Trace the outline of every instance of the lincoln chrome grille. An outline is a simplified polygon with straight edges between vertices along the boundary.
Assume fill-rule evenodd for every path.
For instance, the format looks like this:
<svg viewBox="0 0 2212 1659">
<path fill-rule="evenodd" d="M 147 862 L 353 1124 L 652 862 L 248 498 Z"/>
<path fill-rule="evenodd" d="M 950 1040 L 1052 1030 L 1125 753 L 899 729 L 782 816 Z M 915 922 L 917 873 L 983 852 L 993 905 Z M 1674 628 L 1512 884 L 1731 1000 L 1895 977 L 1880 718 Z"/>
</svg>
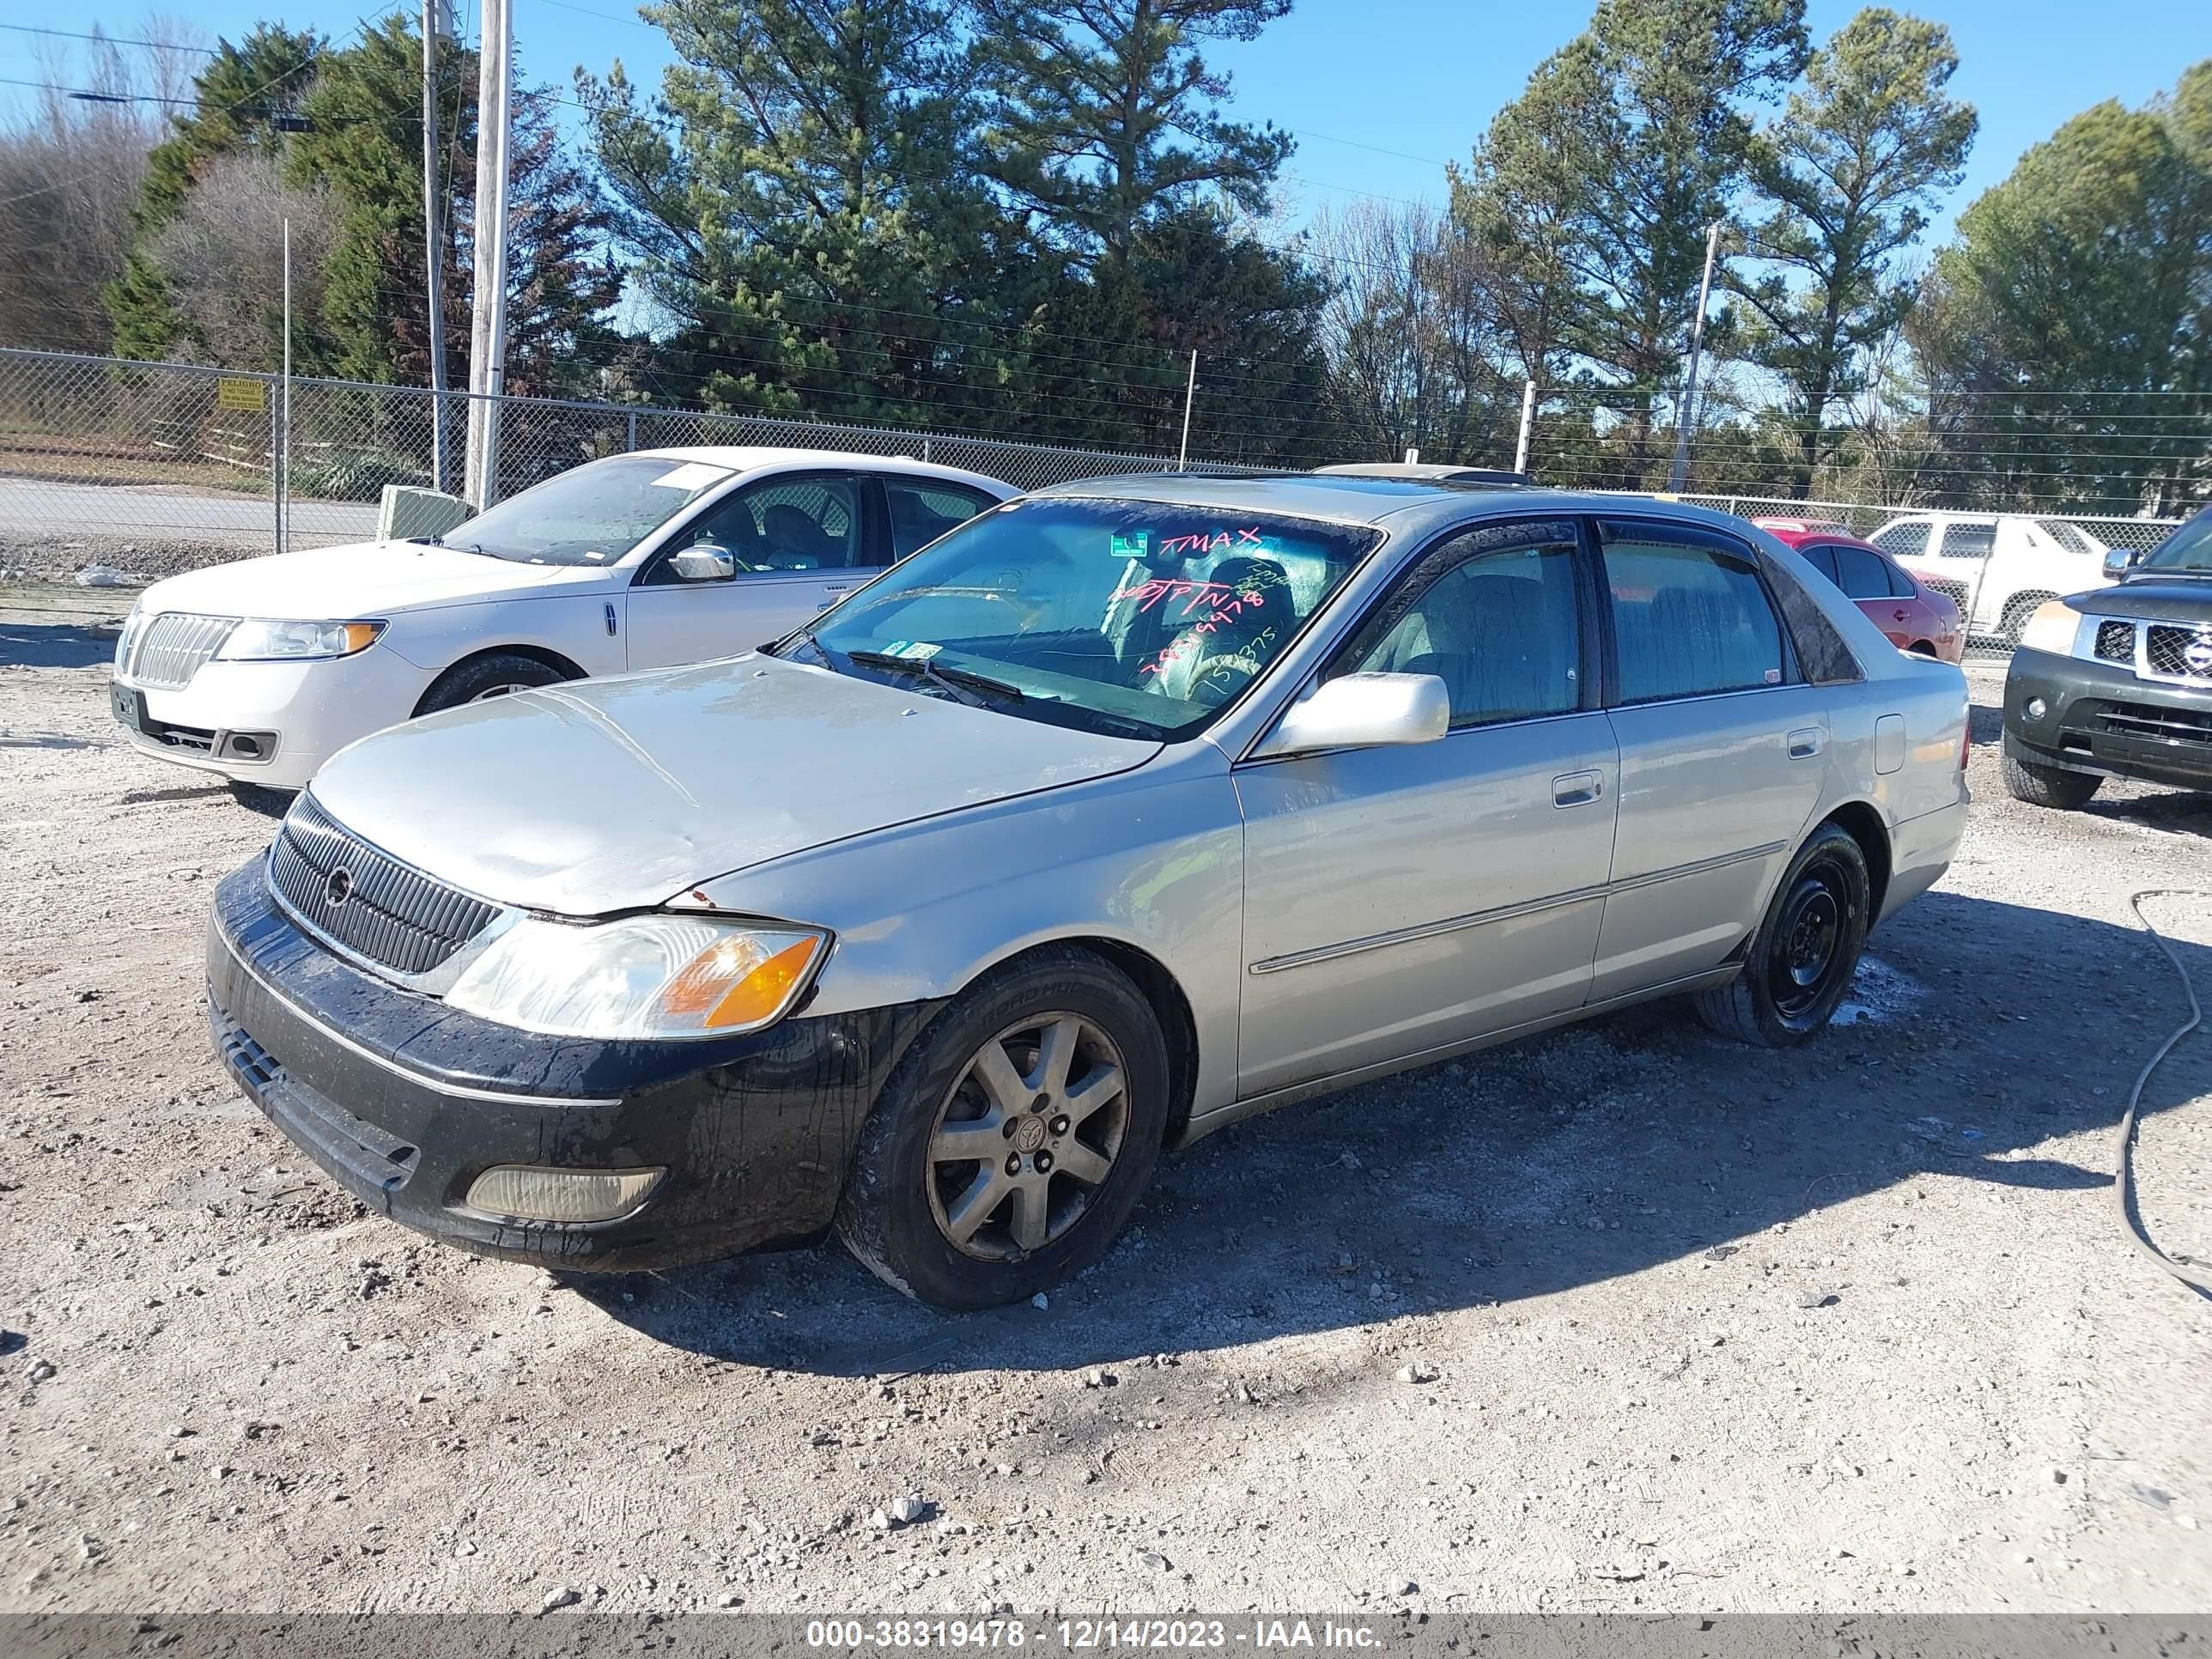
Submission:
<svg viewBox="0 0 2212 1659">
<path fill-rule="evenodd" d="M 2098 625 L 2093 653 L 2098 659 L 2123 665 L 2132 665 L 2135 659 L 2136 623 L 2124 620 L 2105 620 Z"/>
<path fill-rule="evenodd" d="M 491 922 L 499 908 L 439 882 L 380 850 L 328 817 L 311 795 L 302 794 L 288 815 L 270 850 L 269 870 L 273 889 L 298 919 L 332 943 L 398 974 L 421 975 L 438 968 Z"/>
<path fill-rule="evenodd" d="M 2212 630 L 2182 625 L 2153 623 L 2146 625 L 2145 656 L 2148 667 L 2154 674 L 2212 681 Z M 2196 663 L 2191 662 L 2191 647 L 2197 647 Z"/>
<path fill-rule="evenodd" d="M 131 643 L 131 660 L 125 666 L 126 678 L 141 685 L 179 690 L 187 686 L 198 669 L 216 653 L 237 623 L 239 618 L 183 613 L 161 613 L 144 623 Z"/>
</svg>

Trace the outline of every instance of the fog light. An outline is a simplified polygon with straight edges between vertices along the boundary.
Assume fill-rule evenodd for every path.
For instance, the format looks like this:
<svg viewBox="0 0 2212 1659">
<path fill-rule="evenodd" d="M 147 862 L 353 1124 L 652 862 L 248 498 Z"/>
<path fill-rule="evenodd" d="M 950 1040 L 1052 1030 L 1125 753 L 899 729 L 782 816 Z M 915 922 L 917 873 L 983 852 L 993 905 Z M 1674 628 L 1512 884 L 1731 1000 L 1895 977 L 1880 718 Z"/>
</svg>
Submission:
<svg viewBox="0 0 2212 1659">
<path fill-rule="evenodd" d="M 599 1222 L 620 1218 L 639 1208 L 665 1174 L 664 1168 L 613 1170 L 569 1170 L 520 1166 L 496 1166 L 482 1173 L 471 1186 L 465 1201 L 468 1207 L 495 1216 L 519 1220 L 555 1223 Z"/>
<path fill-rule="evenodd" d="M 2024 712 L 2027 719 L 2033 721 L 2041 721 L 2048 712 L 2047 705 L 2043 698 L 2032 696 L 2026 702 Z"/>
</svg>

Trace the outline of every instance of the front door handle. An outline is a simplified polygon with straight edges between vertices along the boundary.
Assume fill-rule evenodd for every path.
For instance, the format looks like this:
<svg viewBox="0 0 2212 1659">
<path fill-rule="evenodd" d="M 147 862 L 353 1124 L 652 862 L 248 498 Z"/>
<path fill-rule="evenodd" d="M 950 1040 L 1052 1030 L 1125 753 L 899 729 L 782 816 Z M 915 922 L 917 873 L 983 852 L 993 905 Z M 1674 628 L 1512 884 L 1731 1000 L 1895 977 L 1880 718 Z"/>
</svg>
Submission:
<svg viewBox="0 0 2212 1659">
<path fill-rule="evenodd" d="M 1815 757 L 1821 752 L 1825 736 L 1819 728 L 1801 728 L 1787 733 L 1787 755 L 1793 760 Z"/>
<path fill-rule="evenodd" d="M 841 594 L 850 592 L 857 584 L 850 582 L 839 584 L 825 584 L 823 591 L 830 594 Z"/>
<path fill-rule="evenodd" d="M 1600 799 L 1602 792 L 1602 775 L 1595 771 L 1584 771 L 1555 777 L 1553 781 L 1554 805 L 1562 808 L 1589 804 Z"/>
</svg>

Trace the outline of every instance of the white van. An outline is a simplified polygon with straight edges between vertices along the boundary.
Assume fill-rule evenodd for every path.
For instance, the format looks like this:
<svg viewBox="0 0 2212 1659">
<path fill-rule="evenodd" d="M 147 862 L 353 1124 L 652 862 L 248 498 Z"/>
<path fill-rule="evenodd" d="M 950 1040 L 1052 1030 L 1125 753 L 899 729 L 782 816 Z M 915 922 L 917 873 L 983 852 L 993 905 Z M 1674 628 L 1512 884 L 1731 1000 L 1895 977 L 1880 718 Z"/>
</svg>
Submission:
<svg viewBox="0 0 2212 1659">
<path fill-rule="evenodd" d="M 2029 616 L 2043 603 L 2064 595 L 2109 584 L 2102 565 L 2109 550 L 2072 523 L 2060 519 L 2025 515 L 1929 512 L 1900 515 L 1878 528 L 1869 538 L 1929 586 L 1957 602 L 1970 635 L 1996 636 L 2015 646 Z"/>
</svg>

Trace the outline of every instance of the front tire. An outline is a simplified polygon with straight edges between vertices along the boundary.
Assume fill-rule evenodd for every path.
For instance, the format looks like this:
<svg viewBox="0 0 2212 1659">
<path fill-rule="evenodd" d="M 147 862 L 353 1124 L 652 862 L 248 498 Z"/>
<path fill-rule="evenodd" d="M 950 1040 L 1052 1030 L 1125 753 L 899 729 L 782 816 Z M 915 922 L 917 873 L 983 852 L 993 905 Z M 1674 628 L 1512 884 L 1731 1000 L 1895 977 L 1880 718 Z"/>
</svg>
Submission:
<svg viewBox="0 0 2212 1659">
<path fill-rule="evenodd" d="M 990 973 L 935 1018 L 896 1067 L 860 1137 L 836 1226 L 851 1253 L 897 1291 L 943 1309 L 969 1310 L 1024 1300 L 1091 1265 L 1105 1254 L 1151 1177 L 1168 1120 L 1170 1071 L 1164 1039 L 1154 1012 L 1128 978 L 1088 951 L 1060 947 L 1032 953 Z"/>
<path fill-rule="evenodd" d="M 1693 1003 L 1701 1018 L 1715 1031 L 1756 1046 L 1779 1048 L 1801 1043 L 1826 1026 L 1849 989 L 1870 922 L 1870 883 L 1864 852 L 1849 833 L 1831 822 L 1817 829 L 1791 860 L 1755 936 L 1742 970 L 1730 984 L 1696 994 Z"/>
<path fill-rule="evenodd" d="M 2096 794 L 2103 781 L 2100 775 L 2044 766 L 2021 761 L 2008 751 L 2001 757 L 2001 772 L 2007 791 L 2015 799 L 2037 806 L 2057 810 L 2076 810 L 2085 805 Z"/>
<path fill-rule="evenodd" d="M 495 652 L 459 662 L 441 674 L 423 696 L 414 712 L 416 716 L 475 702 L 486 701 L 517 691 L 563 682 L 568 677 L 541 660 L 514 652 Z"/>
</svg>

